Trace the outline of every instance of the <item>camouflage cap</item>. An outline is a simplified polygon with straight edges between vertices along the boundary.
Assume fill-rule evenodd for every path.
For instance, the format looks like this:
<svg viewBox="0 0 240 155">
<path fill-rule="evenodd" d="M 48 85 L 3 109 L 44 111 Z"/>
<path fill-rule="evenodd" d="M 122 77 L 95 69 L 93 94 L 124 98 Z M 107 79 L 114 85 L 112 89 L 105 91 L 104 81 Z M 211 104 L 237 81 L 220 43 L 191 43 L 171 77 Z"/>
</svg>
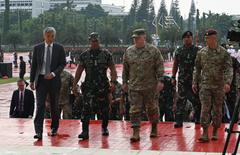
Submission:
<svg viewBox="0 0 240 155">
<path fill-rule="evenodd" d="M 99 40 L 99 34 L 96 32 L 92 32 L 89 36 L 89 40 L 93 41 L 94 40 Z"/>
<path fill-rule="evenodd" d="M 182 39 L 188 36 L 193 36 L 193 35 L 191 31 L 187 31 L 183 33 L 182 38 Z"/>
<path fill-rule="evenodd" d="M 132 38 L 135 38 L 140 36 L 141 35 L 145 35 L 146 33 L 145 29 L 135 29 L 133 32 Z"/>
<path fill-rule="evenodd" d="M 217 31 L 214 29 L 208 29 L 205 34 L 205 36 L 217 35 Z"/>
</svg>

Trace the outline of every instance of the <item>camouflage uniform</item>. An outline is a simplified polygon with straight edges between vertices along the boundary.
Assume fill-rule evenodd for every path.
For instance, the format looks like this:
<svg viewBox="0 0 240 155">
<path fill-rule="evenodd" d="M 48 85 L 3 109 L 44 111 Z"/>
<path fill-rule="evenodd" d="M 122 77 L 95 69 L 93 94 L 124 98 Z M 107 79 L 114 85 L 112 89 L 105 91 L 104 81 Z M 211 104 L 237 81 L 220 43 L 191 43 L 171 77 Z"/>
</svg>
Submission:
<svg viewBox="0 0 240 155">
<path fill-rule="evenodd" d="M 111 53 L 105 49 L 93 50 L 89 49 L 80 55 L 79 64 L 80 65 L 85 69 L 86 75 L 84 83 L 82 83 L 81 88 L 83 96 L 82 118 L 83 127 L 86 128 L 82 130 L 89 132 L 88 131 L 88 127 L 90 118 L 92 114 L 97 114 L 101 116 L 102 120 L 102 127 L 103 129 L 107 128 L 108 124 L 109 116 L 109 100 L 110 86 L 109 81 L 107 75 L 107 69 L 114 64 L 113 62 Z"/>
<path fill-rule="evenodd" d="M 59 113 L 61 116 L 61 110 L 63 113 L 63 119 L 72 119 L 72 103 L 70 103 L 70 101 L 71 89 L 74 77 L 69 72 L 65 71 L 64 70 L 61 74 L 61 80 L 62 82 L 59 97 L 59 105 L 60 113 Z M 50 105 L 48 99 L 47 99 L 46 103 L 45 118 L 50 118 Z"/>
<path fill-rule="evenodd" d="M 176 123 L 178 124 L 182 124 L 186 106 L 187 100 L 189 100 L 193 105 L 195 112 L 195 121 L 199 123 L 200 118 L 200 114 L 201 108 L 198 96 L 192 92 L 192 79 L 194 67 L 195 60 L 197 53 L 199 49 L 193 45 L 192 46 L 188 48 L 184 46 L 177 49 L 175 56 L 175 58 L 178 63 L 178 70 L 179 68 L 178 77 L 178 95 L 177 99 L 176 116 Z"/>
<path fill-rule="evenodd" d="M 202 106 L 201 113 L 201 123 L 202 127 L 206 129 L 209 125 L 211 120 L 211 114 L 214 128 L 219 128 L 221 124 L 222 114 L 222 107 L 224 100 L 224 84 L 231 84 L 233 72 L 232 67 L 232 61 L 230 56 L 224 48 L 218 45 L 217 49 L 211 49 L 207 47 L 204 48 L 198 52 L 195 63 L 195 68 L 193 78 L 193 84 L 199 86 L 200 90 L 199 95 Z"/>
<path fill-rule="evenodd" d="M 70 102 L 71 92 L 71 90 L 74 78 L 71 73 L 67 72 L 68 71 L 63 71 L 61 74 L 61 79 L 62 83 L 59 96 L 59 104 L 60 114 L 62 110 L 63 114 L 63 119 L 72 119 L 72 104 L 74 104 Z"/>
<path fill-rule="evenodd" d="M 115 120 L 122 120 L 122 113 L 121 115 L 120 111 L 122 108 L 122 104 L 121 106 L 122 102 L 120 101 L 115 101 L 117 102 L 112 102 L 111 109 L 110 119 Z M 119 99 L 121 100 L 122 96 L 122 87 L 120 83 L 116 82 L 115 85 L 115 90 L 112 94 L 112 98 L 113 96 L 112 100 Z"/>
<path fill-rule="evenodd" d="M 160 93 L 159 100 L 160 116 L 160 120 L 163 121 L 163 117 L 165 114 L 165 121 L 174 121 L 173 107 L 173 103 L 175 91 L 175 87 L 172 84 L 172 79 L 168 76 L 164 76 L 162 80 L 162 83 L 164 83 L 164 88 Z"/>
<path fill-rule="evenodd" d="M 123 77 L 123 84 L 128 84 L 129 91 L 130 109 L 130 116 L 133 128 L 139 127 L 141 120 L 141 115 L 144 107 L 145 107 L 148 115 L 149 120 L 153 123 L 157 123 L 159 119 L 158 96 L 159 96 L 156 92 L 156 88 L 158 81 L 160 81 L 164 73 L 163 58 L 159 50 L 154 46 L 147 43 L 144 48 L 138 49 L 134 45 L 129 47 L 126 51 L 124 55 L 123 70 L 122 79 Z"/>
</svg>

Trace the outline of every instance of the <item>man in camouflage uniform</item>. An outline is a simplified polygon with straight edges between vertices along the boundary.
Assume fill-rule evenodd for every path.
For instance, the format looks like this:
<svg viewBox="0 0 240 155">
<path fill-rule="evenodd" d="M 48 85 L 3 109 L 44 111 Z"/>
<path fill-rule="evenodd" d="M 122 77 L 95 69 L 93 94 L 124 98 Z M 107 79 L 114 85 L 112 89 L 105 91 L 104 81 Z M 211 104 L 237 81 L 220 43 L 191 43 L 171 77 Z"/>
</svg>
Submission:
<svg viewBox="0 0 240 155">
<path fill-rule="evenodd" d="M 82 83 L 81 88 L 83 96 L 83 101 L 84 101 L 82 109 L 82 133 L 78 137 L 84 140 L 89 138 L 89 122 L 92 114 L 96 113 L 101 115 L 102 119 L 102 135 L 107 136 L 109 135 L 108 128 L 107 130 L 109 115 L 109 105 L 110 87 L 112 87 L 114 87 L 114 84 L 117 78 L 117 75 L 114 63 L 113 64 L 112 54 L 108 50 L 100 48 L 99 36 L 96 32 L 90 33 L 89 39 L 91 46 L 88 50 L 82 53 L 79 60 L 79 64 L 76 72 L 73 86 L 74 94 L 77 94 L 77 84 L 83 72 L 85 69 L 86 75 L 84 83 Z M 111 72 L 110 74 L 111 76 L 111 86 L 110 86 L 109 81 L 107 75 L 107 69 L 109 68 Z"/>
<path fill-rule="evenodd" d="M 174 126 L 175 128 L 179 128 L 183 126 L 183 119 L 185 111 L 186 104 L 188 99 L 192 104 L 193 104 L 195 112 L 195 122 L 198 123 L 200 119 L 200 105 L 199 100 L 197 95 L 193 93 L 192 88 L 191 90 L 192 84 L 192 78 L 194 67 L 195 60 L 197 53 L 199 49 L 195 46 L 193 45 L 193 41 L 192 32 L 188 31 L 187 31 L 183 33 L 182 37 L 184 45 L 183 46 L 176 50 L 176 52 L 173 65 L 172 74 L 172 80 L 174 85 L 176 85 L 176 74 L 179 69 L 178 78 L 178 94 L 176 106 L 176 122 Z"/>
<path fill-rule="evenodd" d="M 73 82 L 74 78 L 71 73 L 68 72 L 64 70 L 60 75 L 62 83 L 61 86 L 59 97 L 59 108 L 60 110 L 59 115 L 61 115 L 61 112 L 63 112 L 63 119 L 72 119 L 72 104 L 74 104 L 70 102 L 71 92 Z M 46 100 L 47 104 L 46 102 L 45 118 L 50 118 L 50 105 Z M 60 118 L 60 116 L 58 117 Z"/>
<path fill-rule="evenodd" d="M 165 75 L 162 80 L 163 85 L 164 83 L 164 87 L 163 89 L 160 93 L 159 100 L 160 116 L 160 120 L 163 121 L 163 116 L 165 116 L 165 121 L 174 121 L 173 106 L 174 99 L 175 95 L 175 88 L 172 83 L 171 77 Z"/>
<path fill-rule="evenodd" d="M 124 111 L 123 102 L 122 87 L 120 83 L 116 81 L 115 84 L 115 88 L 112 93 L 112 97 L 111 108 L 110 119 L 113 120 L 122 120 L 123 118 L 123 109 Z"/>
<path fill-rule="evenodd" d="M 195 63 L 195 67 L 193 77 L 193 83 L 192 88 L 195 93 L 199 90 L 199 94 L 202 107 L 201 112 L 201 125 L 203 129 L 203 133 L 199 139 L 200 142 L 209 142 L 208 132 L 208 128 L 212 118 L 213 131 L 212 136 L 212 140 L 218 140 L 218 135 L 217 131 L 221 124 L 222 116 L 222 107 L 224 100 L 224 92 L 226 93 L 230 91 L 230 86 L 232 79 L 233 72 L 232 65 L 232 61 L 230 56 L 224 48 L 218 45 L 217 38 L 217 30 L 210 29 L 205 34 L 206 38 L 206 42 L 207 46 L 198 52 Z"/>
<path fill-rule="evenodd" d="M 68 72 L 64 70 L 61 74 L 61 79 L 62 83 L 59 96 L 59 103 L 60 115 L 62 110 L 63 114 L 63 119 L 72 119 L 72 104 L 74 104 L 70 102 L 71 92 L 73 82 L 74 78 L 71 73 Z"/>
<path fill-rule="evenodd" d="M 144 29 L 138 29 L 133 32 L 134 45 L 133 45 L 128 48 L 124 54 L 123 59 L 123 72 L 122 76 L 123 80 L 123 90 L 129 92 L 130 106 L 130 116 L 133 130 L 133 134 L 131 138 L 130 137 L 131 142 L 135 142 L 140 140 L 139 132 L 142 112 L 145 106 L 149 119 L 152 124 L 152 128 L 151 132 L 150 137 L 157 137 L 157 124 L 159 120 L 159 116 L 158 99 L 160 91 L 163 89 L 163 84 L 161 83 L 161 79 L 163 75 L 164 71 L 163 58 L 159 50 L 154 46 L 150 44 L 146 43 L 146 34 Z"/>
</svg>

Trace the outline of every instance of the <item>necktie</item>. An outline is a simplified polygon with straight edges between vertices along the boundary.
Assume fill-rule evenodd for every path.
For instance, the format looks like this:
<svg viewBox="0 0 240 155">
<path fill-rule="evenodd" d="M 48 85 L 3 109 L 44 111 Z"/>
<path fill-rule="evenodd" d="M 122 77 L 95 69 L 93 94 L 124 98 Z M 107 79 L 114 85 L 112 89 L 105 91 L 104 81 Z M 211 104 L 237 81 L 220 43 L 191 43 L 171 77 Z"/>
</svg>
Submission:
<svg viewBox="0 0 240 155">
<path fill-rule="evenodd" d="M 24 92 L 20 91 L 20 95 L 19 108 L 18 106 L 19 111 L 23 111 L 23 93 Z"/>
<path fill-rule="evenodd" d="M 50 72 L 50 66 L 51 62 L 50 53 L 50 45 L 48 45 L 47 49 L 46 62 L 45 71 L 45 75 L 49 74 Z"/>
</svg>

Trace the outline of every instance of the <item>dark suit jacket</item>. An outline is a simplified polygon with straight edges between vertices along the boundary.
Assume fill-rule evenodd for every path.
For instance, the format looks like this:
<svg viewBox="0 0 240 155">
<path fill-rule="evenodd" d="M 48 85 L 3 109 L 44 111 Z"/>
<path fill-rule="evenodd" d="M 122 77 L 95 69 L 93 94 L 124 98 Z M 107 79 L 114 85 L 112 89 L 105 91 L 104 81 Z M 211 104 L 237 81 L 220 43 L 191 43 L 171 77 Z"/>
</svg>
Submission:
<svg viewBox="0 0 240 155">
<path fill-rule="evenodd" d="M 51 72 L 55 72 L 53 73 L 57 76 L 52 80 L 56 80 L 60 82 L 61 84 L 60 75 L 66 64 L 66 60 L 64 48 L 60 44 L 54 43 L 53 44 L 51 64 Z M 38 78 L 40 74 L 43 62 L 45 49 L 45 43 L 43 42 L 44 43 L 39 44 L 34 47 L 33 54 L 32 64 L 31 69 L 30 78 L 30 82 L 35 82 L 37 88 L 38 82 Z"/>
<path fill-rule="evenodd" d="M 21 61 L 20 64 L 20 72 L 24 74 L 25 72 L 26 74 L 26 63 L 23 61 Z"/>
<path fill-rule="evenodd" d="M 33 116 L 34 108 L 34 96 L 32 91 L 28 89 L 25 89 L 24 98 L 24 110 L 22 118 L 28 118 L 30 114 L 32 116 Z M 18 109 L 19 101 L 19 90 L 15 90 L 13 93 L 11 102 L 9 115 L 12 117 L 19 117 Z"/>
</svg>

